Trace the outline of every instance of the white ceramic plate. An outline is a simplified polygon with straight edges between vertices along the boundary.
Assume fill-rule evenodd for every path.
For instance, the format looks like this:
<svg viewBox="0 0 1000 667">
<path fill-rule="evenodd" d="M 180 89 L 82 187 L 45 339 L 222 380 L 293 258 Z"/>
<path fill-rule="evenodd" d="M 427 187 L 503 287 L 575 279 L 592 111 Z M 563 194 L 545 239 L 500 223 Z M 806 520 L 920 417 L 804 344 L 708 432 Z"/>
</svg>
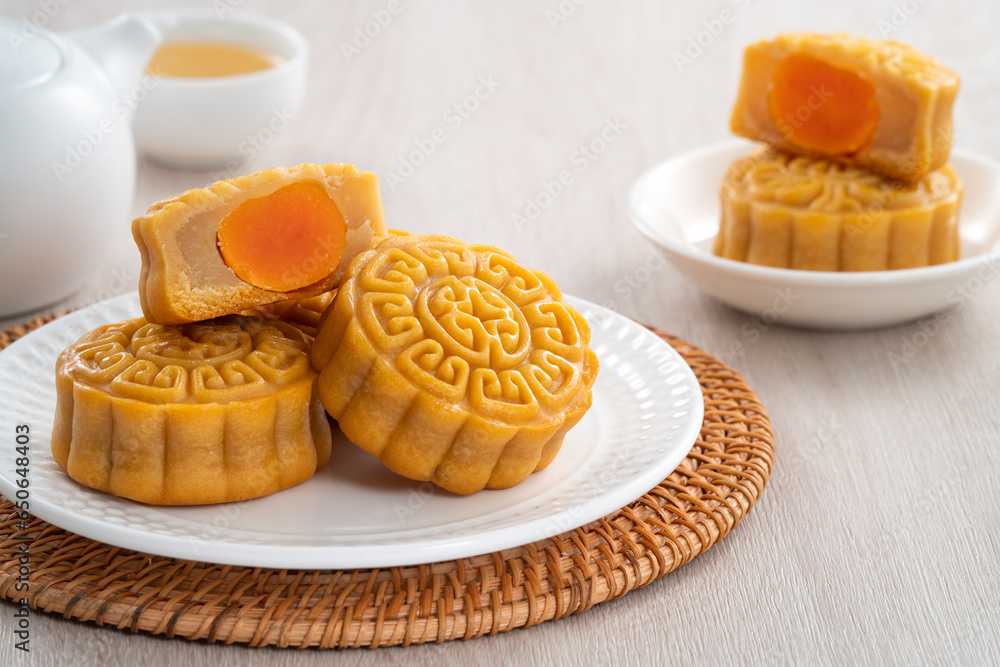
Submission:
<svg viewBox="0 0 1000 667">
<path fill-rule="evenodd" d="M 720 218 L 718 186 L 728 166 L 737 158 L 750 152 L 756 144 L 740 140 L 726 142 L 672 158 L 650 169 L 637 180 L 629 194 L 630 217 L 638 229 L 663 250 L 677 270 L 711 296 L 731 306 L 771 322 L 821 329 L 855 329 L 890 325 L 912 320 L 964 302 L 1000 271 L 1000 163 L 966 151 L 953 149 L 950 164 L 965 183 L 960 226 L 962 255 L 959 261 L 931 267 L 890 271 L 848 273 L 803 271 L 759 266 L 714 256 L 712 249 Z"/>
<path fill-rule="evenodd" d="M 516 546 L 564 532 L 617 510 L 660 483 L 684 458 L 698 435 L 703 417 L 702 394 L 692 370 L 668 344 L 635 322 L 586 301 L 570 299 L 592 326 L 592 345 L 601 363 L 592 408 L 566 438 L 560 453 L 549 467 L 511 489 L 459 496 L 397 476 L 338 434 L 331 463 L 304 484 L 261 499 L 220 505 L 188 507 L 152 507 L 102 493 L 73 482 L 51 458 L 49 441 L 55 404 L 54 367 L 56 356 L 82 334 L 102 324 L 141 315 L 137 297 L 129 294 L 75 312 L 32 332 L 0 353 L 0 435 L 0 492 L 9 499 L 17 497 L 15 430 L 19 423 L 30 426 L 29 511 L 54 525 L 109 544 L 167 556 L 236 565 L 290 568 L 356 568 L 414 564 L 466 557 Z"/>
</svg>

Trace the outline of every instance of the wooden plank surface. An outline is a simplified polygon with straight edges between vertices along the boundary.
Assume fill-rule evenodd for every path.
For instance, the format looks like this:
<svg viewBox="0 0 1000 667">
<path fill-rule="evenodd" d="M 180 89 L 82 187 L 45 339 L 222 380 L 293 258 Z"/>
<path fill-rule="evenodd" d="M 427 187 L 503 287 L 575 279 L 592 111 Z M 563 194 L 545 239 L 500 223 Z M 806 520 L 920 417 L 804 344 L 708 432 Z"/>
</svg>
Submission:
<svg viewBox="0 0 1000 667">
<path fill-rule="evenodd" d="M 389 3 L 268 2 L 247 0 L 239 8 L 283 18 L 305 32 L 312 46 L 309 93 L 302 114 L 241 170 L 312 161 L 348 161 L 380 174 L 389 225 L 497 245 L 552 275 L 564 290 L 666 329 L 722 358 L 741 372 L 769 409 L 777 440 L 776 469 L 760 502 L 738 529 L 711 551 L 653 585 L 569 619 L 474 641 L 334 655 L 190 643 L 102 628 L 36 612 L 31 616 L 31 654 L 13 649 L 14 605 L 0 604 L 0 665 L 185 664 L 189 665 L 396 664 L 418 665 L 513 664 L 982 664 L 1000 660 L 1000 496 L 995 492 L 999 463 L 1000 287 L 989 280 L 937 330 L 924 336 L 920 322 L 866 333 L 825 333 L 764 326 L 703 296 L 658 257 L 629 223 L 624 199 L 632 179 L 658 160 L 726 138 L 743 45 L 784 30 L 841 31 L 902 39 L 939 58 L 964 77 L 955 113 L 958 146 L 1000 158 L 1000 44 L 994 36 L 1000 5 L 970 1 L 804 3 L 785 0 L 629 2 L 551 0 L 492 3 L 406 2 L 371 42 L 346 58 L 342 45 Z M 58 7 L 46 24 L 58 30 L 89 26 L 124 10 L 166 7 L 166 1 L 96 3 L 0 0 L 0 14 L 31 20 L 50 5 Z M 62 310 L 135 289 L 138 254 L 128 236 L 116 241 L 112 259 L 81 293 L 47 310 Z M 134 214 L 160 199 L 211 181 L 211 173 L 174 171 L 140 159 Z M 438 127 L 446 136 L 410 175 L 400 164 Z M 552 200 L 540 196 L 563 170 L 571 180 Z M 604 133 L 601 152 L 583 150 Z M 914 345 L 906 364 L 891 361 Z M 0 321 L 4 329 L 34 314 Z"/>
</svg>

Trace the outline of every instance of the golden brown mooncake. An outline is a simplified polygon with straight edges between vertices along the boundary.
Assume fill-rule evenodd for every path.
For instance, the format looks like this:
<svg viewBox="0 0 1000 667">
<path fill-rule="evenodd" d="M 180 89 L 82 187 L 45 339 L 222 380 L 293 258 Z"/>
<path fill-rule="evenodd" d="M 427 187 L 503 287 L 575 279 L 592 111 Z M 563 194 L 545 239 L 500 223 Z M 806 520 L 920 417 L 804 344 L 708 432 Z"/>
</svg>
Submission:
<svg viewBox="0 0 1000 667">
<path fill-rule="evenodd" d="M 960 180 L 948 165 L 931 172 L 914 182 L 901 182 L 831 161 L 797 156 L 764 148 L 732 163 L 720 187 L 722 219 L 714 250 L 716 255 L 765 266 L 824 271 L 862 271 L 912 268 L 954 261 L 959 257 L 958 219 L 963 188 Z"/>
<path fill-rule="evenodd" d="M 181 505 L 237 501 L 267 495 L 306 481 L 329 460 L 332 438 L 329 422 L 315 392 L 316 372 L 310 367 L 307 337 L 289 325 L 241 316 L 229 316 L 205 322 L 177 326 L 146 323 L 142 318 L 106 325 L 89 332 L 62 353 L 56 363 L 57 402 L 51 445 L 54 459 L 74 480 L 92 488 L 148 504 Z"/>
<path fill-rule="evenodd" d="M 510 487 L 548 465 L 557 453 L 568 430 L 578 422 L 592 403 L 591 389 L 598 370 L 598 360 L 589 346 L 589 328 L 582 315 L 564 302 L 556 285 L 543 273 L 524 268 L 505 252 L 486 246 L 469 246 L 445 236 L 401 236 L 388 239 L 353 261 L 312 347 L 313 366 L 320 371 L 319 390 L 323 404 L 349 439 L 397 473 L 416 480 L 431 481 L 457 494 Z"/>
<path fill-rule="evenodd" d="M 952 105 L 959 87 L 959 77 L 932 58 L 902 43 L 840 34 L 833 35 L 794 33 L 755 43 L 745 49 L 740 89 L 731 117 L 731 128 L 736 134 L 768 143 L 771 147 L 793 153 L 837 160 L 894 178 L 913 181 L 947 163 L 952 140 Z"/>
<path fill-rule="evenodd" d="M 336 287 L 351 259 L 360 252 L 371 248 L 386 235 L 376 176 L 346 164 L 305 164 L 290 168 L 280 167 L 215 183 L 208 188 L 192 190 L 153 205 L 145 215 L 133 221 L 132 232 L 142 257 L 139 292 L 145 318 L 152 322 L 177 325 L 240 312 L 277 301 L 313 297 Z"/>
</svg>

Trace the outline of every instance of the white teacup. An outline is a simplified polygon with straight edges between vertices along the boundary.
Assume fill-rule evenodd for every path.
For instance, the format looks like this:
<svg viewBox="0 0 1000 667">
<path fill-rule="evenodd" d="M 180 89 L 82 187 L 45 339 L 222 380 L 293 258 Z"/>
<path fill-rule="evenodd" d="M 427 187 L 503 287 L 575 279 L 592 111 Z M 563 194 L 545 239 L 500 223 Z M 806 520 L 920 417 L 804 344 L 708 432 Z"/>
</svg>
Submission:
<svg viewBox="0 0 1000 667">
<path fill-rule="evenodd" d="M 252 157 L 262 144 L 267 144 L 286 127 L 299 111 L 305 92 L 308 61 L 308 42 L 297 30 L 272 18 L 235 11 L 220 13 L 213 9 L 186 8 L 141 13 L 162 31 L 165 42 L 210 42 L 232 44 L 268 52 L 279 58 L 276 65 L 254 72 L 229 76 L 188 77 L 149 75 L 146 98 L 138 105 L 134 127 L 136 143 L 140 150 L 156 161 L 178 168 L 206 169 L 241 162 Z"/>
</svg>

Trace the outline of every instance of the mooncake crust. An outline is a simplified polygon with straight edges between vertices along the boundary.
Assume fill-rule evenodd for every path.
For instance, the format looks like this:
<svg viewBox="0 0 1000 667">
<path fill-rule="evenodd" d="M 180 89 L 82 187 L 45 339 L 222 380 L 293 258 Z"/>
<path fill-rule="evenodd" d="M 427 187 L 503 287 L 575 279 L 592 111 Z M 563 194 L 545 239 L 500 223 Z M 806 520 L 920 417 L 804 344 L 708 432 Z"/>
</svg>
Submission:
<svg viewBox="0 0 1000 667">
<path fill-rule="evenodd" d="M 933 58 L 901 42 L 839 34 L 788 33 L 748 46 L 745 51 L 739 93 L 731 115 L 730 126 L 735 134 L 767 143 L 778 150 L 833 160 L 879 173 L 888 177 L 912 181 L 944 165 L 948 159 L 952 142 L 952 108 L 960 83 L 959 76 Z M 790 54 L 808 55 L 838 68 L 858 73 L 873 83 L 882 114 L 871 142 L 861 150 L 845 155 L 824 153 L 794 145 L 785 137 L 769 111 L 766 98 L 773 72 L 779 61 Z"/>
<path fill-rule="evenodd" d="M 307 480 L 329 460 L 332 441 L 330 426 L 315 390 L 316 372 L 309 366 L 307 337 L 292 326 L 249 317 L 232 316 L 181 326 L 153 324 L 139 318 L 102 326 L 84 335 L 58 357 L 55 370 L 57 401 L 51 445 L 54 459 L 71 478 L 89 487 L 141 502 L 160 505 L 207 504 L 243 500 L 267 495 Z"/>
<path fill-rule="evenodd" d="M 182 324 L 240 312 L 278 301 L 311 297 L 336 288 L 354 255 L 372 247 L 387 235 L 376 175 L 360 171 L 350 164 L 332 163 L 279 167 L 218 182 L 206 188 L 190 190 L 155 204 L 132 223 L 132 233 L 142 259 L 138 290 L 144 316 L 148 321 L 164 324 Z M 333 273 L 310 285 L 288 292 L 263 289 L 243 280 L 226 264 L 215 243 L 219 224 L 226 216 L 247 200 L 268 195 L 282 187 L 301 181 L 312 181 L 322 184 L 344 219 L 347 229 L 341 261 Z"/>
<path fill-rule="evenodd" d="M 721 222 L 714 248 L 715 255 L 750 263 L 792 269 L 839 271 L 860 271 L 914 268 L 958 260 L 960 248 L 958 224 L 963 188 L 961 181 L 950 167 L 944 166 L 911 183 L 887 178 L 828 160 L 797 156 L 764 147 L 732 163 L 720 186 Z"/>
<path fill-rule="evenodd" d="M 470 246 L 446 236 L 402 236 L 390 238 L 354 260 L 312 346 L 312 362 L 320 372 L 319 391 L 323 404 L 350 440 L 382 461 L 390 469 L 414 480 L 431 481 L 458 495 L 512 486 L 551 463 L 567 433 L 582 417 L 592 402 L 591 388 L 598 372 L 598 360 L 589 346 L 589 328 L 583 316 L 563 302 L 558 288 L 546 274 L 521 267 L 510 255 L 489 246 Z"/>
</svg>

